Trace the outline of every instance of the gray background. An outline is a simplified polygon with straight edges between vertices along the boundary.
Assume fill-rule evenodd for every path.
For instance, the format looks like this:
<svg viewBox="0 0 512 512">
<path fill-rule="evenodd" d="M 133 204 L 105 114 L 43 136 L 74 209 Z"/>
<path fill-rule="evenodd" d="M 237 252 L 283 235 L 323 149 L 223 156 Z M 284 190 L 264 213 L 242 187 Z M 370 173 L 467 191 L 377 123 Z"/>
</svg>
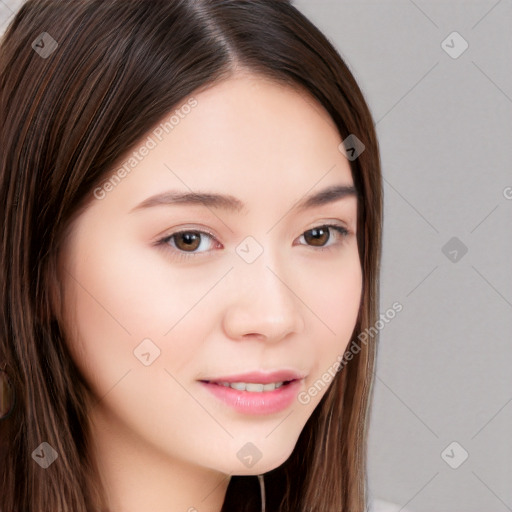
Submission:
<svg viewBox="0 0 512 512">
<path fill-rule="evenodd" d="M 512 1 L 447 2 L 435 1 L 299 1 L 294 2 L 333 42 L 361 84 L 375 119 L 383 163 L 385 210 L 381 297 L 382 313 L 398 300 L 404 308 L 381 332 L 369 450 L 371 493 L 376 496 L 405 506 L 411 511 L 504 512 L 512 509 L 512 344 L 512 201 L 505 198 L 504 190 L 512 185 Z M 458 58 L 452 59 L 440 45 L 455 30 L 470 44 Z M 440 455 L 455 440 L 470 456 L 455 470 Z M 461 250 L 447 258 L 441 248 L 454 236 L 469 249 L 461 259 Z M 447 451 L 452 464 L 460 462 L 462 450 L 458 447 Z"/>
<path fill-rule="evenodd" d="M 404 309 L 381 330 L 369 451 L 371 495 L 404 506 L 412 512 L 512 512 L 512 343 L 512 143 L 512 0 L 470 2 L 419 0 L 386 1 L 296 0 L 295 4 L 330 38 L 359 82 L 373 114 L 380 143 L 384 178 L 385 209 L 380 311 L 384 313 L 397 300 Z M 21 2 L 14 0 L 0 0 L 0 34 Z M 462 49 L 462 40 L 448 36 L 456 30 L 470 47 L 454 59 L 442 47 L 453 53 Z M 464 451 L 469 455 L 462 463 Z"/>
</svg>

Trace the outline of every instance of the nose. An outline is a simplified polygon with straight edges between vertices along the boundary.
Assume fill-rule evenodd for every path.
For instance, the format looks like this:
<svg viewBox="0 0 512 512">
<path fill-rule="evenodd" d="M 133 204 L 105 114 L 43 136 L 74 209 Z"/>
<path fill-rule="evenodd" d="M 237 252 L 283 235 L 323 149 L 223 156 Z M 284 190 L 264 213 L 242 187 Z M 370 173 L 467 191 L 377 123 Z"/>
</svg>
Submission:
<svg viewBox="0 0 512 512">
<path fill-rule="evenodd" d="M 223 318 L 223 327 L 226 335 L 235 340 L 251 338 L 259 339 L 263 341 L 276 342 L 293 333 L 301 333 L 304 328 L 304 323 L 302 302 L 294 290 L 293 279 L 289 272 L 277 271 L 269 261 L 261 257 L 251 264 L 244 264 L 233 272 L 231 278 L 230 299 Z"/>
</svg>

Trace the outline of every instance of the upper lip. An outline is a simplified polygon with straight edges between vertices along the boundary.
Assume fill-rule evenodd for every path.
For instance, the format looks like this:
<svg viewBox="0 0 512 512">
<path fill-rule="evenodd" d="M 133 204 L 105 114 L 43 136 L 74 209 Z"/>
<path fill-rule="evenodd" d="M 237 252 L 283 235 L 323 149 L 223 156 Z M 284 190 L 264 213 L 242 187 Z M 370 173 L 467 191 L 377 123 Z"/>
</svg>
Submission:
<svg viewBox="0 0 512 512">
<path fill-rule="evenodd" d="M 202 379 L 202 381 L 211 382 L 222 382 L 233 383 L 237 382 L 252 383 L 260 383 L 265 384 L 277 382 L 282 382 L 302 379 L 305 375 L 299 371 L 283 369 L 285 370 L 278 370 L 269 372 L 259 371 L 255 371 L 239 374 Z"/>
</svg>

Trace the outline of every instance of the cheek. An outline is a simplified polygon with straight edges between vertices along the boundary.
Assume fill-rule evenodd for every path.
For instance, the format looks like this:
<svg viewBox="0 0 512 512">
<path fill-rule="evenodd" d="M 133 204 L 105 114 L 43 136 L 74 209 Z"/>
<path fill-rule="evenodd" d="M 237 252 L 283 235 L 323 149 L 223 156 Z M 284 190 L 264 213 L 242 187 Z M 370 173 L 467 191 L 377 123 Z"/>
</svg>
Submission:
<svg viewBox="0 0 512 512">
<path fill-rule="evenodd" d="M 317 268 L 314 274 L 318 287 L 308 286 L 308 305 L 316 315 L 311 317 L 313 335 L 311 339 L 315 340 L 315 362 L 307 383 L 308 386 L 315 384 L 340 359 L 350 342 L 359 311 L 362 291 L 362 271 L 357 251 L 351 251 L 347 257 L 340 260 L 340 264 L 333 265 Z M 332 375 L 327 380 L 317 387 L 316 398 L 311 397 L 312 403 L 316 404 L 327 390 L 332 379 Z"/>
<path fill-rule="evenodd" d="M 359 310 L 362 290 L 362 272 L 358 254 L 356 249 L 351 248 L 349 252 L 335 264 L 316 267 L 315 272 L 309 275 L 309 279 L 315 278 L 316 286 L 309 283 L 308 290 L 308 298 L 311 302 L 311 309 L 315 312 L 318 319 L 318 329 L 322 329 L 324 333 L 323 339 L 331 339 L 333 344 L 339 346 L 345 345 L 354 328 Z"/>
<path fill-rule="evenodd" d="M 173 268 L 154 247 L 129 246 L 111 239 L 108 243 L 108 250 L 87 251 L 86 247 L 107 247 L 99 238 L 77 245 L 67 261 L 66 269 L 69 273 L 65 291 L 66 317 L 72 352 L 78 365 L 93 382 L 98 393 L 105 392 L 131 367 L 137 368 L 142 365 L 136 358 L 139 346 L 144 348 L 143 353 L 150 351 L 150 358 L 156 357 L 153 367 L 167 367 L 172 359 L 172 368 L 178 370 L 194 357 L 209 327 L 208 315 L 203 316 L 200 324 L 187 321 L 201 300 L 218 279 L 217 273 L 198 270 L 191 281 L 190 275 Z"/>
<path fill-rule="evenodd" d="M 128 280 L 123 277 L 121 268 L 110 259 L 113 255 L 97 253 L 69 259 L 66 268 L 68 276 L 65 286 L 64 298 L 65 304 L 65 319 L 67 339 L 73 358 L 97 395 L 102 396 L 133 364 L 132 346 L 136 339 L 133 335 L 133 328 L 127 306 L 131 296 L 128 292 Z"/>
</svg>

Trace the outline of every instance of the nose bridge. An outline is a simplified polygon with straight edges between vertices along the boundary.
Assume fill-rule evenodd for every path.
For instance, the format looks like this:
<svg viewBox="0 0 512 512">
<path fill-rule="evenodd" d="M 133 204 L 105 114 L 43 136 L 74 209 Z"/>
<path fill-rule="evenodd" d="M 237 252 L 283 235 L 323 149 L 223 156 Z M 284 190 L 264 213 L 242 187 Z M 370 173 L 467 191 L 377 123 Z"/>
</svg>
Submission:
<svg viewBox="0 0 512 512">
<path fill-rule="evenodd" d="M 291 332 L 300 332 L 304 327 L 300 300 L 293 293 L 293 283 L 288 283 L 291 278 L 282 256 L 270 249 L 267 244 L 262 253 L 250 264 L 242 259 L 237 263 L 233 277 L 234 285 L 236 289 L 230 302 L 226 316 L 226 328 L 235 338 L 247 334 L 258 334 L 270 339 L 280 338 Z"/>
<path fill-rule="evenodd" d="M 288 281 L 286 274 L 290 274 L 290 272 L 282 271 L 282 266 L 277 262 L 275 258 L 265 258 L 262 256 L 260 262 L 255 262 L 245 271 L 252 274 L 250 281 L 253 292 L 259 298 L 264 299 L 263 303 L 271 304 L 278 309 L 290 309 L 296 307 L 296 298 L 290 290 L 289 286 L 284 285 Z"/>
</svg>

